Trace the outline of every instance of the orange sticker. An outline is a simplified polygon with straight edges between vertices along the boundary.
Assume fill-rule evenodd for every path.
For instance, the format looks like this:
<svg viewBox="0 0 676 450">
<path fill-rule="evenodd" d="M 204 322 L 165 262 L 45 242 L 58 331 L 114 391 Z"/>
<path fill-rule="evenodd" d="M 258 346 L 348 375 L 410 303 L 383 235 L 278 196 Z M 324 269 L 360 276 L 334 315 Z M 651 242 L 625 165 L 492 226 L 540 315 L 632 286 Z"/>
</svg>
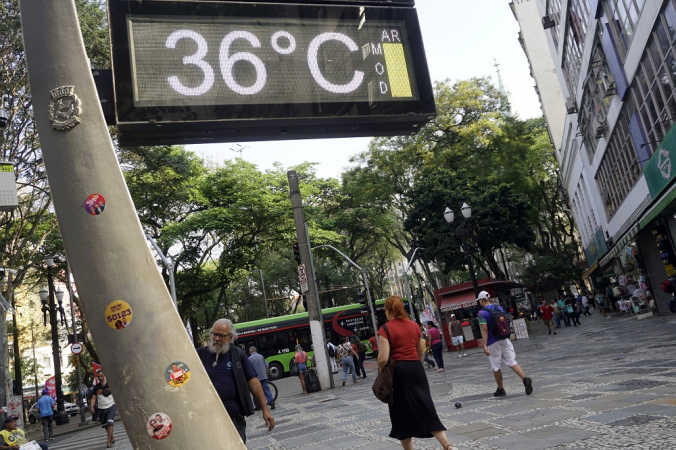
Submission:
<svg viewBox="0 0 676 450">
<path fill-rule="evenodd" d="M 106 321 L 111 328 L 116 329 L 125 329 L 131 322 L 133 317 L 132 310 L 129 304 L 121 300 L 116 300 L 108 305 L 105 312 Z"/>
</svg>

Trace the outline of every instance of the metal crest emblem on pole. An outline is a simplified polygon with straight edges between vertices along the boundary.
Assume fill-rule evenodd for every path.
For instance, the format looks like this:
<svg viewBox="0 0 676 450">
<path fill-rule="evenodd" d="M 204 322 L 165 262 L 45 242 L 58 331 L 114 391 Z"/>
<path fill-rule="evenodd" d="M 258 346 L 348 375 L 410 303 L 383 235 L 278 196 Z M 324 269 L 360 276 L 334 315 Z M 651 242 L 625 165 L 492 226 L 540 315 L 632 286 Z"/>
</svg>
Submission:
<svg viewBox="0 0 676 450">
<path fill-rule="evenodd" d="M 66 130 L 74 127 L 81 122 L 80 116 L 82 111 L 80 98 L 74 93 L 75 86 L 62 86 L 49 91 L 52 98 L 48 106 L 48 114 L 54 128 L 58 130 Z"/>
</svg>

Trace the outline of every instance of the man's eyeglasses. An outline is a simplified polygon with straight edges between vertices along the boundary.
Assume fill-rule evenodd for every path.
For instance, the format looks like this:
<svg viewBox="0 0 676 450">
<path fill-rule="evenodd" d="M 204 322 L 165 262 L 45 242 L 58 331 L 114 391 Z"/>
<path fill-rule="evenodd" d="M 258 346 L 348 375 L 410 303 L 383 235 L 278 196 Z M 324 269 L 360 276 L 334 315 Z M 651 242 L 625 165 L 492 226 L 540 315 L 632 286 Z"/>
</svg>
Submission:
<svg viewBox="0 0 676 450">
<path fill-rule="evenodd" d="M 212 337 L 217 338 L 221 340 L 223 340 L 234 335 L 232 333 L 224 334 L 223 334 L 212 332 L 211 333 Z"/>
</svg>

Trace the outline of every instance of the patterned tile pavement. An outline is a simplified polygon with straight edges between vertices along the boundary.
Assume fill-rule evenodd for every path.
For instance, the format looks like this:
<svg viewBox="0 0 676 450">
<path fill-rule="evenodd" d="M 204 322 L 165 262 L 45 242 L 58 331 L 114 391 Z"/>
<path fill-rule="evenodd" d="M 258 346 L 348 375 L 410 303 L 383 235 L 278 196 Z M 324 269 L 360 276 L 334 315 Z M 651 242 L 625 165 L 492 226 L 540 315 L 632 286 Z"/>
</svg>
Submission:
<svg viewBox="0 0 676 450">
<path fill-rule="evenodd" d="M 531 338 L 514 342 L 518 361 L 533 380 L 534 394 L 526 396 L 520 379 L 508 368 L 503 369 L 508 396 L 500 398 L 492 397 L 495 385 L 487 359 L 480 349 L 472 349 L 466 358 L 458 358 L 455 353 L 444 353 L 446 371 L 440 374 L 430 368 L 427 373 L 437 410 L 456 449 L 516 449 L 521 450 L 554 449 L 676 449 L 676 316 L 654 317 L 640 321 L 619 316 L 604 318 L 595 312 L 591 317 L 581 318 L 582 326 L 557 329 L 558 335 L 548 336 L 542 323 L 531 323 Z M 399 442 L 389 438 L 390 425 L 387 407 L 372 396 L 371 387 L 376 365 L 370 360 L 366 369 L 370 377 L 361 384 L 340 387 L 340 378 L 336 378 L 337 389 L 302 396 L 298 379 L 278 380 L 279 397 L 274 415 L 277 425 L 270 434 L 265 430 L 260 414 L 249 418 L 247 448 L 252 449 L 400 449 Z M 49 449 L 104 448 L 106 441 L 100 429 L 83 431 L 56 440 Z M 415 439 L 415 449 L 439 449 L 438 443 L 432 439 Z M 132 449 L 122 432 L 122 423 L 116 423 L 116 433 L 120 432 L 117 449 Z M 103 445 L 79 447 L 76 442 L 97 437 Z M 463 402 L 462 409 L 454 408 L 455 401 Z"/>
</svg>

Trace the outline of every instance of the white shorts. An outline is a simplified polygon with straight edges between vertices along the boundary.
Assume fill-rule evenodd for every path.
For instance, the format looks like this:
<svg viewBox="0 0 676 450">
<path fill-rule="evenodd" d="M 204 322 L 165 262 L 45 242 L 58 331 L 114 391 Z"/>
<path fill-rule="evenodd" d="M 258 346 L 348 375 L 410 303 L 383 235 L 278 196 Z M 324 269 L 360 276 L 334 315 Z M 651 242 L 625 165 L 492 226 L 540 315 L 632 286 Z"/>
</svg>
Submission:
<svg viewBox="0 0 676 450">
<path fill-rule="evenodd" d="M 490 353 L 489 359 L 492 369 L 496 372 L 500 370 L 501 362 L 504 362 L 509 368 L 517 364 L 515 357 L 515 352 L 510 339 L 502 339 L 488 346 L 488 349 Z"/>
<path fill-rule="evenodd" d="M 452 338 L 452 344 L 453 346 L 457 346 L 464 343 L 464 337 L 462 336 L 455 336 L 453 337 Z"/>
</svg>

